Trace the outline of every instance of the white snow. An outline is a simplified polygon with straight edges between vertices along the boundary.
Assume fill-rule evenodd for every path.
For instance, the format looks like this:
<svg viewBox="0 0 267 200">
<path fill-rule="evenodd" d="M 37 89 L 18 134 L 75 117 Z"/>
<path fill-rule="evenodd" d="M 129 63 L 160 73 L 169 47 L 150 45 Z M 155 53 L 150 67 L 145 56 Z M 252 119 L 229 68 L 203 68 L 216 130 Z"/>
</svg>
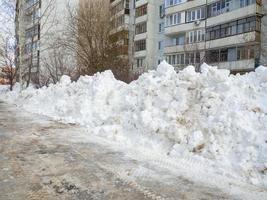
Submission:
<svg viewBox="0 0 267 200">
<path fill-rule="evenodd" d="M 172 157 L 189 158 L 204 163 L 209 163 L 214 169 L 218 168 L 223 169 L 220 173 L 229 173 L 233 177 L 238 177 L 257 185 L 267 186 L 267 72 L 267 68 L 260 66 L 256 71 L 243 75 L 230 75 L 229 70 L 221 70 L 204 64 L 201 68 L 202 73 L 196 73 L 194 67 L 190 66 L 177 74 L 173 67 L 163 61 L 156 71 L 150 71 L 142 75 L 137 81 L 127 84 L 115 79 L 111 71 L 107 71 L 90 76 L 81 77 L 77 82 L 71 82 L 70 77 L 64 76 L 58 84 L 38 89 L 29 88 L 20 93 L 16 90 L 5 94 L 1 93 L 1 98 L 14 103 L 31 112 L 43 114 L 68 123 L 76 123 L 86 126 L 92 133 L 117 142 L 123 145 L 152 152 L 160 153 Z"/>
<path fill-rule="evenodd" d="M 3 93 L 4 93 L 8 92 L 9 86 L 7 85 L 0 85 L 0 94 Z"/>
</svg>

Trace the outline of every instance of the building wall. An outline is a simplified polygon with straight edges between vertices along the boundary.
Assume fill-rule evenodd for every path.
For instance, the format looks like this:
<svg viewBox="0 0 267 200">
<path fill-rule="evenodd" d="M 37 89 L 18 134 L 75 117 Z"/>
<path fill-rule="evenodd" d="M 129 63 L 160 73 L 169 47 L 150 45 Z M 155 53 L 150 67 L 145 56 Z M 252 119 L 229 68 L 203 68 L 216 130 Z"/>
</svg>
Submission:
<svg viewBox="0 0 267 200">
<path fill-rule="evenodd" d="M 179 70 L 189 64 L 198 65 L 205 61 L 211 64 L 217 65 L 219 67 L 225 66 L 224 67 L 232 71 L 252 71 L 256 65 L 257 60 L 259 60 L 260 39 L 259 26 L 254 28 L 252 24 L 247 30 L 246 21 L 253 20 L 257 13 L 261 13 L 261 7 L 254 2 L 252 0 L 249 5 L 241 5 L 240 0 L 234 0 L 227 6 L 220 10 L 213 10 L 218 6 L 213 4 L 221 1 L 215 0 L 202 0 L 186 1 L 186 0 L 177 5 L 166 7 L 166 23 L 175 14 L 180 12 L 180 21 L 178 24 L 172 25 L 165 24 L 165 34 L 167 38 L 165 43 L 165 47 L 164 51 L 166 56 L 167 61 L 174 65 Z M 198 14 L 196 11 L 193 15 L 188 15 L 191 10 L 200 9 L 209 8 L 207 12 L 207 16 L 191 22 L 186 21 L 188 17 L 196 18 Z M 240 32 L 232 33 L 226 36 L 222 34 L 225 29 L 224 27 L 229 26 L 229 30 L 233 30 L 229 23 L 235 24 L 233 26 L 238 31 L 243 30 Z M 196 30 L 201 33 L 196 37 L 200 39 L 199 35 L 204 33 L 205 37 L 197 41 L 189 42 L 196 34 Z M 211 37 L 213 33 L 218 34 L 213 30 L 219 30 L 220 36 L 213 39 Z M 176 60 L 183 60 L 182 64 L 178 64 Z M 262 40 L 267 37 L 262 34 Z M 258 26 L 260 23 L 260 19 L 259 22 L 255 22 Z M 179 37 L 179 42 L 175 39 Z M 262 5 L 266 5 L 265 1 Z M 262 29 L 266 28 L 263 25 Z M 218 59 L 213 59 L 214 56 Z M 242 23 L 245 25 L 238 25 Z M 231 60 L 235 58 L 237 60 Z"/>
<path fill-rule="evenodd" d="M 68 21 L 68 3 L 70 3 L 70 8 L 74 8 L 79 0 L 66 1 L 64 0 L 45 0 L 33 1 L 27 4 L 26 0 L 20 0 L 22 6 L 19 6 L 21 13 L 19 16 L 18 22 L 16 25 L 16 32 L 19 38 L 19 45 L 21 46 L 21 50 L 22 54 L 19 58 L 22 66 L 21 75 L 25 82 L 28 78 L 29 71 L 28 71 L 32 59 L 32 67 L 31 71 L 32 81 L 36 83 L 39 81 L 41 72 L 46 73 L 46 64 L 51 61 L 52 57 L 51 56 L 55 50 L 62 52 L 66 50 L 57 46 L 59 40 L 64 38 Z M 64 61 L 67 63 L 73 63 L 75 66 L 75 56 L 68 54 L 66 51 L 64 54 L 65 56 Z M 33 27 L 37 27 L 34 32 L 33 36 L 29 35 Z M 33 13 L 37 13 L 34 16 Z"/>
<path fill-rule="evenodd" d="M 135 51 L 133 48 L 134 54 L 133 52 L 134 57 L 133 62 L 133 72 L 139 74 L 149 70 L 154 69 L 157 67 L 159 61 L 162 61 L 164 58 L 164 42 L 165 38 L 164 34 L 159 32 L 159 24 L 165 21 L 165 19 L 160 17 L 160 6 L 164 4 L 164 0 L 156 0 L 158 1 L 150 0 L 138 0 L 135 5 L 135 9 L 133 13 L 135 13 L 136 9 L 141 6 L 147 4 L 147 14 L 139 17 L 133 16 L 134 20 L 133 30 L 136 24 L 138 24 L 142 22 L 146 22 L 147 26 L 147 32 L 140 34 L 134 34 L 134 42 L 142 40 L 146 40 L 146 49 L 142 51 Z M 139 59 L 143 59 L 143 65 L 141 66 L 137 63 Z M 161 42 L 161 48 L 159 48 L 159 42 Z"/>
<path fill-rule="evenodd" d="M 260 46 L 260 41 L 266 41 L 262 38 L 266 38 L 266 27 L 263 22 L 267 20 L 265 15 L 262 19 L 262 34 L 257 31 L 252 31 L 235 34 L 225 37 L 207 40 L 206 37 L 202 40 L 197 42 L 174 45 L 174 42 L 178 35 L 183 34 L 185 35 L 185 40 L 190 37 L 190 32 L 195 31 L 201 31 L 205 34 L 207 28 L 218 26 L 222 26 L 225 24 L 236 21 L 247 18 L 262 12 L 262 7 L 252 2 L 248 5 L 243 5 L 242 8 L 239 0 L 233 0 L 228 8 L 228 12 L 209 13 L 209 16 L 192 22 L 187 22 L 187 12 L 201 7 L 206 8 L 220 1 L 217 0 L 198 0 L 190 1 L 184 0 L 180 2 L 180 4 L 168 6 L 168 0 L 158 0 L 154 1 L 146 0 L 140 0 L 135 3 L 134 9 L 135 9 L 144 4 L 148 4 L 148 14 L 137 18 L 132 16 L 133 27 L 140 22 L 147 21 L 147 32 L 138 35 L 134 34 L 133 38 L 134 42 L 144 39 L 146 40 L 146 49 L 142 51 L 134 51 L 134 47 L 129 50 L 133 52 L 133 71 L 141 73 L 150 69 L 154 69 L 160 60 L 166 59 L 179 70 L 189 64 L 199 66 L 201 62 L 206 62 L 222 67 L 223 65 L 227 68 L 233 71 L 252 71 L 259 61 L 259 53 L 262 53 L 261 60 L 263 62 L 265 50 L 267 48 L 262 47 L 263 51 L 259 52 Z M 194 53 L 195 54 L 193 59 L 194 63 L 189 62 L 178 66 L 168 60 L 172 55 L 183 54 L 186 56 Z M 176 13 L 180 13 L 180 24 L 168 26 L 167 24 L 168 16 Z M 163 19 L 159 17 L 159 6 L 165 3 L 165 16 Z M 219 60 L 213 63 L 209 57 L 213 57 L 213 50 L 219 51 Z M 164 22 L 165 22 L 165 28 L 164 33 L 159 33 L 158 28 L 159 30 L 158 24 Z M 226 56 L 230 57 L 229 61 L 225 63 L 225 58 L 221 59 L 224 49 L 227 49 L 228 53 Z M 139 59 L 144 57 L 144 66 L 137 68 L 137 59 Z M 238 60 L 234 61 L 230 60 L 233 56 L 230 55 L 234 48 L 234 55 Z M 241 54 L 245 51 L 246 56 L 242 58 L 237 56 L 237 54 Z M 159 42 L 162 41 L 163 49 L 159 49 Z M 266 0 L 261 3 L 266 6 Z M 261 42 L 262 46 L 266 44 Z M 253 59 L 250 58 L 255 54 Z M 209 12 L 213 12 L 211 9 Z"/>
<path fill-rule="evenodd" d="M 262 0 L 262 6 L 263 4 L 262 11 L 262 15 L 263 15 L 261 23 L 261 57 L 260 64 L 266 66 L 267 66 L 267 0 Z"/>
<path fill-rule="evenodd" d="M 43 0 L 41 9 L 41 13 L 45 16 L 41 18 L 40 25 L 41 23 L 40 40 L 40 69 L 41 75 L 46 75 L 47 71 L 46 66 L 47 64 L 51 65 L 55 65 L 54 58 L 57 56 L 65 67 L 70 68 L 74 68 L 76 64 L 76 56 L 69 50 L 62 45 L 68 40 L 68 28 L 67 28 L 69 21 L 69 12 L 75 12 L 75 10 L 78 6 L 79 0 L 73 0 L 69 1 L 63 0 L 54 0 L 53 4 L 49 5 L 49 0 Z"/>
</svg>

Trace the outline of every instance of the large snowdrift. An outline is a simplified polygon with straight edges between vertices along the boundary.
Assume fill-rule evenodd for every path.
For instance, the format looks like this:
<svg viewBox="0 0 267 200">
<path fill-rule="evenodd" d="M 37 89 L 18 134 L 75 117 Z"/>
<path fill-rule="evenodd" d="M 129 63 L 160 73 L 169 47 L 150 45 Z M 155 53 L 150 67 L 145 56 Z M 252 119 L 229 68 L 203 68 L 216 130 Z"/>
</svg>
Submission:
<svg viewBox="0 0 267 200">
<path fill-rule="evenodd" d="M 29 111 L 46 115 L 70 123 L 76 123 L 87 126 L 96 134 L 132 147 L 145 149 L 152 152 L 158 152 L 178 157 L 192 157 L 204 162 L 213 162 L 218 165 L 230 169 L 241 177 L 245 178 L 255 184 L 267 186 L 267 68 L 263 67 L 257 68 L 256 72 L 252 72 L 245 75 L 230 75 L 228 70 L 220 70 L 204 64 L 201 73 L 196 73 L 194 67 L 190 66 L 177 74 L 173 67 L 164 62 L 160 64 L 157 70 L 143 74 L 138 80 L 128 84 L 116 80 L 110 71 L 99 73 L 91 77 L 87 76 L 82 77 L 76 82 L 71 83 L 70 78 L 65 75 L 58 84 L 36 90 L 31 88 L 20 93 L 14 92 L 3 95 L 5 99 L 13 102 Z"/>
</svg>

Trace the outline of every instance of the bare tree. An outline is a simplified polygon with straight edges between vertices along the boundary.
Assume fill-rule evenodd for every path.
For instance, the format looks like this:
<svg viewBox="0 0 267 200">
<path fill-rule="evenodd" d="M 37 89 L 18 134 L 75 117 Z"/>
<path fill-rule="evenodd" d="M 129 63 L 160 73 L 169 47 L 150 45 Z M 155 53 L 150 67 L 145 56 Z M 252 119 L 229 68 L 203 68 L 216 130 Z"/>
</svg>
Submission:
<svg viewBox="0 0 267 200">
<path fill-rule="evenodd" d="M 55 19 L 56 15 L 55 10 L 55 5 L 56 1 L 54 0 L 48 0 L 45 5 L 44 4 L 43 2 L 42 6 L 45 6 L 40 9 L 42 10 L 40 14 L 36 16 L 35 12 L 34 14 L 33 12 L 32 19 L 33 27 L 36 23 L 38 26 L 38 40 L 40 40 L 40 35 L 42 31 L 42 36 L 44 36 L 49 33 L 50 29 L 56 24 Z M 40 86 L 40 49 L 39 52 L 37 50 L 37 74 L 33 78 L 31 71 L 33 67 L 34 55 L 34 34 L 31 38 L 30 57 L 30 62 L 28 66 L 28 72 L 27 87 L 28 87 L 31 81 L 38 86 Z"/>
<path fill-rule="evenodd" d="M 43 57 L 42 60 L 42 68 L 43 68 L 42 72 L 40 76 L 40 86 L 47 85 L 51 82 L 55 84 L 59 81 L 62 75 L 67 75 L 73 78 L 74 78 L 76 68 L 75 67 L 75 62 L 73 61 L 73 57 L 68 50 L 63 48 L 60 43 L 56 43 L 51 45 L 48 52 L 47 51 L 47 56 Z"/>
<path fill-rule="evenodd" d="M 49 30 L 54 26 L 55 13 L 55 0 L 49 0 L 44 2 L 38 1 L 37 2 L 33 1 L 28 3 L 21 3 L 20 0 L 17 0 L 16 9 L 16 37 L 20 48 L 17 52 L 17 57 L 22 60 L 21 65 L 22 77 L 25 82 L 27 87 L 32 83 L 38 86 L 40 85 L 39 81 L 40 71 L 40 48 L 39 50 L 40 42 L 40 37 L 48 34 Z M 27 30 L 26 27 L 30 27 Z"/>
<path fill-rule="evenodd" d="M 15 45 L 13 41 L 8 38 L 6 38 L 4 42 L 6 43 L 2 45 L 1 44 L 0 53 L 0 63 L 2 67 L 2 74 L 4 77 L 4 78 L 8 80 L 8 84 L 10 85 L 10 90 L 13 90 L 13 85 L 14 85 L 17 72 L 16 68 L 15 67 L 15 58 L 14 54 L 15 50 Z"/>
<path fill-rule="evenodd" d="M 17 69 L 15 66 L 15 50 L 16 46 L 14 22 L 15 22 L 15 15 L 16 1 L 14 0 L 2 0 L 0 6 L 1 10 L 0 17 L 0 22 L 4 25 L 0 27 L 0 64 L 2 68 L 2 75 L 7 79 L 10 86 L 10 90 L 12 90 L 15 82 L 15 78 L 17 73 Z"/>
<path fill-rule="evenodd" d="M 65 46 L 75 53 L 77 57 L 77 69 L 78 75 L 89 75 L 109 69 L 111 69 L 117 78 L 126 81 L 128 78 L 128 60 L 123 59 L 122 52 L 125 51 L 122 45 L 118 43 L 118 39 L 119 35 L 110 35 L 112 28 L 110 18 L 110 10 L 108 0 L 81 0 L 78 8 L 73 10 L 69 9 L 69 23 L 66 34 L 67 38 L 63 45 Z"/>
</svg>

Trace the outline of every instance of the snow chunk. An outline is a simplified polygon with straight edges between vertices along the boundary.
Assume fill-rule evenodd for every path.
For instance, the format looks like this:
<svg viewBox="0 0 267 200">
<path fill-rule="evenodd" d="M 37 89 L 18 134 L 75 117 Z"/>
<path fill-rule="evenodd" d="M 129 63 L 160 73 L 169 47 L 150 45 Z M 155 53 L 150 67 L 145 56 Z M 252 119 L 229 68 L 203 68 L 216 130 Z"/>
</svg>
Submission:
<svg viewBox="0 0 267 200">
<path fill-rule="evenodd" d="M 13 102 L 29 111 L 46 115 L 58 119 L 87 126 L 92 132 L 106 138 L 134 148 L 146 149 L 166 155 L 184 157 L 193 156 L 205 161 L 213 162 L 223 168 L 231 169 L 231 173 L 249 180 L 255 184 L 267 185 L 266 165 L 267 155 L 267 83 L 267 68 L 261 66 L 254 72 L 243 75 L 232 76 L 228 70 L 224 70 L 204 64 L 201 67 L 201 73 L 196 73 L 194 66 L 189 66 L 177 74 L 172 66 L 163 61 L 156 70 L 145 73 L 136 80 L 129 84 L 124 83 L 115 79 L 111 71 L 107 71 L 90 76 L 81 77 L 77 82 L 71 82 L 70 77 L 64 75 L 58 84 L 38 89 L 29 88 L 20 93 L 19 90 L 5 94 L 1 93 L 1 98 Z"/>
<path fill-rule="evenodd" d="M 261 66 L 259 66 L 255 71 L 257 75 L 258 75 L 261 82 L 267 82 L 267 67 Z"/>
<path fill-rule="evenodd" d="M 63 75 L 60 80 L 60 84 L 65 85 L 67 85 L 71 83 L 71 78 L 69 76 L 65 75 Z"/>
</svg>

